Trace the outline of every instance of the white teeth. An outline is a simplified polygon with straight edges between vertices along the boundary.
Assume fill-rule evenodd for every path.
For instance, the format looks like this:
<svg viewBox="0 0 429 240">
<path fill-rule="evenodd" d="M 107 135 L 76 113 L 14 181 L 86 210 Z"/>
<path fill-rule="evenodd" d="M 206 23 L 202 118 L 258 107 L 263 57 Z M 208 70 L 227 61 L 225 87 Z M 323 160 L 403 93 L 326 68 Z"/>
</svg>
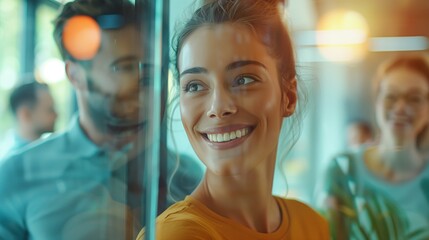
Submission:
<svg viewBox="0 0 429 240">
<path fill-rule="evenodd" d="M 223 140 L 225 141 L 229 141 L 230 140 L 230 136 L 229 133 L 224 133 L 223 136 Z"/>
<path fill-rule="evenodd" d="M 232 140 L 236 138 L 236 136 L 235 132 L 231 132 L 230 135 L 230 139 Z"/>
<path fill-rule="evenodd" d="M 241 138 L 242 135 L 240 130 L 237 130 L 236 133 L 237 138 Z"/>
<path fill-rule="evenodd" d="M 221 133 L 215 134 L 207 134 L 208 139 L 212 142 L 225 142 L 240 138 L 245 136 L 249 133 L 249 129 L 247 128 L 246 128 L 238 130 L 229 132 L 230 133 L 226 133 L 220 134 Z"/>
<path fill-rule="evenodd" d="M 221 134 L 218 134 L 214 136 L 218 136 L 216 138 L 217 141 L 215 142 L 223 142 L 223 135 Z"/>
</svg>

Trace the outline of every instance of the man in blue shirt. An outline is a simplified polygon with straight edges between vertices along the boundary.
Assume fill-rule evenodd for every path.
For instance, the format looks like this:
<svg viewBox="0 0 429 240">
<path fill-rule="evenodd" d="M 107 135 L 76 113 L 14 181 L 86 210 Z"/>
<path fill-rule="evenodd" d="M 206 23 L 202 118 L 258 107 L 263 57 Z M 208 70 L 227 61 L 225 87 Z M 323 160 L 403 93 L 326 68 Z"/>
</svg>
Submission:
<svg viewBox="0 0 429 240">
<path fill-rule="evenodd" d="M 134 6 L 125 0 L 76 0 L 65 5 L 55 22 L 54 36 L 66 63 L 66 73 L 76 93 L 78 104 L 79 114 L 73 118 L 68 129 L 6 159 L 0 166 L 0 239 L 133 239 L 144 224 L 140 214 L 144 204 L 142 190 L 145 186 L 140 180 L 142 172 L 141 154 L 150 143 L 146 143 L 138 136 L 144 136 L 147 119 L 142 116 L 149 104 L 142 101 L 144 95 L 151 93 L 145 84 L 145 79 L 150 77 L 151 62 L 143 62 L 144 56 Z M 101 30 L 101 44 L 93 57 L 84 60 L 64 47 L 64 28 L 73 16 L 87 16 L 96 21 Z M 181 158 L 176 168 L 176 154 L 168 153 L 168 161 L 161 161 L 161 174 L 165 172 L 168 184 L 166 188 L 170 205 L 173 198 L 179 200 L 192 191 L 202 176 L 202 169 L 189 158 Z M 92 39 L 84 39 L 80 46 L 84 47 Z"/>
<path fill-rule="evenodd" d="M 2 151 L 0 154 L 0 159 L 10 153 L 18 150 L 30 143 L 40 138 L 42 134 L 49 133 L 54 131 L 55 123 L 57 118 L 57 114 L 55 110 L 54 101 L 47 84 L 39 83 L 35 81 L 20 85 L 13 90 L 9 98 L 9 102 L 10 108 L 15 120 L 15 128 L 10 133 L 8 137 L 2 142 Z"/>
</svg>

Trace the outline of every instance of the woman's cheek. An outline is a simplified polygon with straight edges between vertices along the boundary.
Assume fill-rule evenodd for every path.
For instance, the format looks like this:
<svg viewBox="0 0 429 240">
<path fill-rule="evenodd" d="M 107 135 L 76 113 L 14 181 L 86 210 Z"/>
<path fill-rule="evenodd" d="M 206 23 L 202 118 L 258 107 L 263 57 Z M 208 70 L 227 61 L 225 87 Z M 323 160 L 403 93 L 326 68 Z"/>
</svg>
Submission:
<svg viewBox="0 0 429 240">
<path fill-rule="evenodd" d="M 201 115 L 201 113 L 199 113 L 201 107 L 197 106 L 199 105 L 196 99 L 193 99 L 186 96 L 182 96 L 184 97 L 181 97 L 180 106 L 181 115 L 182 123 L 184 127 L 188 134 L 190 134 L 193 128 L 196 123 L 197 116 Z"/>
</svg>

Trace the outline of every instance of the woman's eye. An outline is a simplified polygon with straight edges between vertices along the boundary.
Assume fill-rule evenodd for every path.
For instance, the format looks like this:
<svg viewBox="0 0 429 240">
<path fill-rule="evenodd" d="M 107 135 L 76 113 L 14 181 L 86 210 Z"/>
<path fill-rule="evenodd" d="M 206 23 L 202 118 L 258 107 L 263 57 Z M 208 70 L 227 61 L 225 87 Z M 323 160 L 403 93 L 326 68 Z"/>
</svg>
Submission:
<svg viewBox="0 0 429 240">
<path fill-rule="evenodd" d="M 233 86 L 236 86 L 249 84 L 253 82 L 255 82 L 255 80 L 251 77 L 245 76 L 241 76 L 235 80 Z"/>
<path fill-rule="evenodd" d="M 413 103 L 422 103 L 424 100 L 425 99 L 424 96 L 409 96 L 407 99 L 408 102 Z"/>
<path fill-rule="evenodd" d="M 198 83 L 192 82 L 190 83 L 188 83 L 185 87 L 184 91 L 187 92 L 196 92 L 204 90 L 204 89 L 203 85 Z"/>
</svg>

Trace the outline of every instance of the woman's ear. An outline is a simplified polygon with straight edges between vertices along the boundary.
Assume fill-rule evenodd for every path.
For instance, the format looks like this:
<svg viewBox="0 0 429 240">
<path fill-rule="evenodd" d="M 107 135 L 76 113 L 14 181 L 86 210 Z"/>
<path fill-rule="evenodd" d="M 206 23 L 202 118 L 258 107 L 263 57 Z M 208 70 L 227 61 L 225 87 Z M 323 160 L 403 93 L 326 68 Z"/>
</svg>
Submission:
<svg viewBox="0 0 429 240">
<path fill-rule="evenodd" d="M 297 82 L 296 78 L 292 78 L 294 79 L 288 80 L 284 79 L 281 85 L 282 87 L 282 111 L 283 117 L 287 117 L 291 116 L 294 112 L 296 108 L 297 100 L 298 102 Z"/>
<path fill-rule="evenodd" d="M 80 89 L 82 90 L 84 89 L 86 84 L 85 77 L 85 71 L 81 65 L 75 62 L 66 59 L 65 64 L 65 68 L 66 74 L 68 78 L 71 83 L 76 89 Z"/>
</svg>

